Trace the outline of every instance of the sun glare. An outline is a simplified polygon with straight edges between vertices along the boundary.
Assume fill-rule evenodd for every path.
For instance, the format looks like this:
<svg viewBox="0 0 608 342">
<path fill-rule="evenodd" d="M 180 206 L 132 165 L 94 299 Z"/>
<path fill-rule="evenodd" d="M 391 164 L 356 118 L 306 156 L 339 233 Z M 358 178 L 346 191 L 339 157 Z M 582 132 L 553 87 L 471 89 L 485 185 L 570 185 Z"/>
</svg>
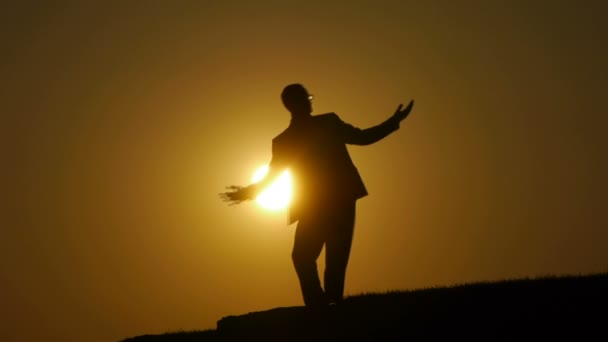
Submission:
<svg viewBox="0 0 608 342">
<path fill-rule="evenodd" d="M 256 198 L 256 202 L 263 208 L 271 210 L 278 210 L 286 208 L 289 204 L 292 194 L 292 180 L 289 171 L 285 171 L 269 186 Z M 269 169 L 268 165 L 265 165 L 258 168 L 254 173 L 251 182 L 256 183 L 263 179 L 267 173 Z"/>
</svg>

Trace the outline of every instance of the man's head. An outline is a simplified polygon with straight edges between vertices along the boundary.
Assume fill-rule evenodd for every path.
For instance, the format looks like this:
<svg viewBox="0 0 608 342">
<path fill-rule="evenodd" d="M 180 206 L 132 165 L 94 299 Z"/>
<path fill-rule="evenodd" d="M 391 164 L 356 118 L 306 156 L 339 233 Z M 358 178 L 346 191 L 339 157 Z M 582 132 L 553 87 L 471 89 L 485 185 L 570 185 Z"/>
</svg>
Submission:
<svg viewBox="0 0 608 342">
<path fill-rule="evenodd" d="M 310 115 L 312 112 L 312 97 L 304 87 L 300 84 L 290 84 L 284 88 L 281 94 L 281 98 L 285 107 L 290 111 L 293 117 L 300 117 Z"/>
</svg>

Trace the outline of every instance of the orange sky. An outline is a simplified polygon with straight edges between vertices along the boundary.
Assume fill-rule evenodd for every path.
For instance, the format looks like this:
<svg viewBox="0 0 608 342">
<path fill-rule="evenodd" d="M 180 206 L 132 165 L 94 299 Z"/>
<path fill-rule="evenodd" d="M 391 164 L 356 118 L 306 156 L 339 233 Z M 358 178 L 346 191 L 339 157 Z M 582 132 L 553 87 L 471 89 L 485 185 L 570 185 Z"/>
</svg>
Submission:
<svg viewBox="0 0 608 342">
<path fill-rule="evenodd" d="M 289 115 L 282 107 L 278 94 L 287 83 L 302 82 L 315 96 L 315 113 L 336 112 L 345 121 L 362 128 L 379 123 L 393 113 L 398 103 L 416 99 L 414 110 L 398 132 L 373 146 L 349 148 L 371 195 L 359 201 L 354 241 L 346 283 L 346 294 L 550 274 L 569 274 L 607 271 L 607 121 L 605 100 L 608 80 L 605 11 L 603 2 L 545 1 L 513 1 L 498 6 L 487 1 L 459 2 L 360 1 L 347 6 L 311 0 L 294 5 L 287 1 L 196 1 L 188 2 L 146 1 L 139 5 L 78 4 L 4 8 L 1 21 L 2 131 L 7 212 L 0 233 L 0 340 L 105 341 L 174 330 L 211 329 L 222 316 L 303 303 L 290 256 L 294 227 L 285 227 L 285 212 L 269 213 L 251 204 L 228 208 L 217 196 L 225 185 L 247 183 L 256 167 L 270 160 L 270 140 L 289 123 Z"/>
</svg>

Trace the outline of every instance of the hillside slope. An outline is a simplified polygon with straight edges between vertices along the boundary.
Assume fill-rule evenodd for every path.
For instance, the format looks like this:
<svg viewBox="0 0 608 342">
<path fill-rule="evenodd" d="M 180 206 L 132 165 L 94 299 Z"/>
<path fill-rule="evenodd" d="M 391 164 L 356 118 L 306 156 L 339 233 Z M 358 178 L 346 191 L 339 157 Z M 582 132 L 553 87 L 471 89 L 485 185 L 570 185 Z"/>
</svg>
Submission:
<svg viewBox="0 0 608 342">
<path fill-rule="evenodd" d="M 180 341 L 287 340 L 292 341 L 359 340 L 382 341 L 468 339 L 491 341 L 569 339 L 608 338 L 608 331 L 605 327 L 608 315 L 608 274 L 513 280 L 472 284 L 410 291 L 360 295 L 347 298 L 343 304 L 315 311 L 304 307 L 289 307 L 222 318 L 218 323 L 216 330 L 141 336 L 127 339 L 122 342 Z"/>
</svg>

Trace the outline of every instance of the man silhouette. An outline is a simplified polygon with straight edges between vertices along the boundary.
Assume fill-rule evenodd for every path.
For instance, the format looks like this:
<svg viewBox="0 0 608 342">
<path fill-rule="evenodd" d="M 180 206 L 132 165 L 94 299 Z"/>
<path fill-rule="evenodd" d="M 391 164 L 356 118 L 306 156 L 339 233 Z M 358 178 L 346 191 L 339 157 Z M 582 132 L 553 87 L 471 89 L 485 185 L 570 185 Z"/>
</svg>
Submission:
<svg viewBox="0 0 608 342">
<path fill-rule="evenodd" d="M 341 302 L 343 297 L 345 276 L 353 237 L 356 201 L 367 195 L 367 190 L 347 151 L 346 144 L 367 145 L 377 142 L 398 129 L 401 121 L 407 117 L 413 106 L 413 100 L 404 110 L 400 104 L 395 113 L 383 123 L 367 129 L 360 129 L 344 122 L 334 113 L 312 116 L 312 97 L 301 84 L 292 84 L 285 87 L 281 95 L 283 103 L 291 115 L 291 124 L 272 141 L 272 158 L 267 176 L 261 181 L 246 187 L 229 186 L 230 191 L 222 194 L 223 199 L 234 204 L 253 199 L 288 167 L 293 177 L 293 196 L 289 211 L 289 223 L 298 222 L 295 234 L 292 258 L 300 283 L 304 301 L 307 306 L 319 306 Z M 321 286 L 316 261 L 324 245 L 326 256 L 326 265 L 324 277 L 324 291 Z"/>
</svg>

